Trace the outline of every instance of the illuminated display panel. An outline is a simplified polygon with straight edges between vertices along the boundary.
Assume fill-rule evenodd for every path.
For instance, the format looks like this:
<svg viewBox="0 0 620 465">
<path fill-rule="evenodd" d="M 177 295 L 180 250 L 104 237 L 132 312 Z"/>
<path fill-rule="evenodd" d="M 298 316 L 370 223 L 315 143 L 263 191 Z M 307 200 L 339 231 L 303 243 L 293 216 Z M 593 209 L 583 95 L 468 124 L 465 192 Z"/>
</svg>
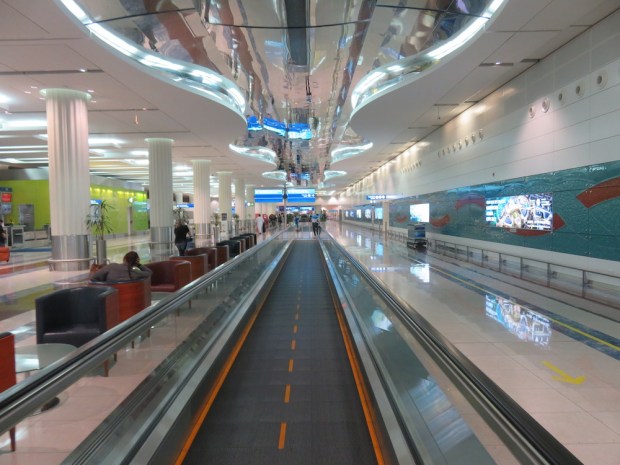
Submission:
<svg viewBox="0 0 620 465">
<path fill-rule="evenodd" d="M 410 205 L 410 222 L 417 223 L 429 223 L 429 215 L 430 207 L 428 203 L 422 204 L 416 204 Z"/>
<path fill-rule="evenodd" d="M 316 193 L 314 188 L 293 188 L 291 189 L 287 189 L 287 201 L 290 203 L 303 203 L 314 202 L 316 197 Z"/>
<path fill-rule="evenodd" d="M 282 189 L 255 189 L 254 194 L 255 199 L 255 203 L 279 203 L 283 201 L 282 194 Z"/>
<path fill-rule="evenodd" d="M 542 193 L 540 194 L 529 194 L 488 199 L 486 201 L 486 218 L 487 224 L 491 226 L 512 229 L 544 230 L 548 231 L 552 230 L 553 213 L 552 210 L 552 194 L 548 193 Z"/>
</svg>

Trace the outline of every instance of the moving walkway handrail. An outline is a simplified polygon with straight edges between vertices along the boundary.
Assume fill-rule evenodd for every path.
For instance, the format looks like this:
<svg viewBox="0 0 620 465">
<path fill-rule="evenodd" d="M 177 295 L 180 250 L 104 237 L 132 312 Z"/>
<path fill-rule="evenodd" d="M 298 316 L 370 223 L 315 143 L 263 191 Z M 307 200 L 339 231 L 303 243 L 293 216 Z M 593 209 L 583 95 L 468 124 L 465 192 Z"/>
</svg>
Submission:
<svg viewBox="0 0 620 465">
<path fill-rule="evenodd" d="M 240 261 L 248 260 L 285 231 L 281 231 L 269 239 L 264 241 L 240 255 L 231 259 L 197 280 L 187 285 L 178 291 L 169 295 L 76 350 L 71 354 L 10 388 L 0 393 L 0 432 L 7 431 L 41 406 L 62 392 L 92 370 L 100 366 L 116 352 L 139 336 L 147 332 L 152 325 L 168 315 L 173 313 L 183 304 L 189 301 L 195 295 L 228 273 L 230 269 L 237 266 Z"/>
<path fill-rule="evenodd" d="M 559 465 L 577 465 L 581 463 L 570 451 L 536 421 L 485 374 L 469 360 L 450 342 L 408 304 L 386 290 L 378 280 L 362 265 L 356 260 L 330 234 L 330 241 L 357 271 L 395 312 L 411 333 L 416 337 L 438 365 L 452 380 L 459 388 L 467 392 L 483 408 L 486 415 L 504 433 L 503 437 L 512 441 L 522 452 L 536 463 Z"/>
</svg>

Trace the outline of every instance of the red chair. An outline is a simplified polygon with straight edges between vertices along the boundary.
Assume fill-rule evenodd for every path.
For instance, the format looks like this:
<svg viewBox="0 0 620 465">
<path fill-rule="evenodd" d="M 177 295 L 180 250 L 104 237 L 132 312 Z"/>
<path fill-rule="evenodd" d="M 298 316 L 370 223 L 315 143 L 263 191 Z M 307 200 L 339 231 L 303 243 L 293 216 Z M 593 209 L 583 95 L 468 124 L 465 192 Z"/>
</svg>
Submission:
<svg viewBox="0 0 620 465">
<path fill-rule="evenodd" d="M 0 392 L 5 390 L 16 384 L 15 358 L 14 335 L 8 332 L 0 333 Z M 11 452 L 16 450 L 16 430 L 14 426 L 9 431 L 11 448 Z"/>
<path fill-rule="evenodd" d="M 224 263 L 229 260 L 231 256 L 230 251 L 230 249 L 228 245 L 216 245 L 215 247 L 217 251 L 217 262 L 218 266 Z"/>
<path fill-rule="evenodd" d="M 192 249 L 186 251 L 185 257 L 196 255 L 207 255 L 207 272 L 212 270 L 220 264 L 217 261 L 217 249 L 213 247 L 201 247 Z"/>
<path fill-rule="evenodd" d="M 151 289 L 155 292 L 174 292 L 183 287 L 191 282 L 191 264 L 187 261 L 175 261 L 169 260 L 165 261 L 154 262 L 144 265 L 152 271 L 151 280 Z"/>
<path fill-rule="evenodd" d="M 193 254 L 189 255 L 187 252 L 185 256 L 171 256 L 169 260 L 178 261 L 185 261 L 190 262 L 191 268 L 191 280 L 194 281 L 198 279 L 205 274 L 206 274 L 208 270 L 207 265 L 207 255 L 203 254 Z"/>
</svg>

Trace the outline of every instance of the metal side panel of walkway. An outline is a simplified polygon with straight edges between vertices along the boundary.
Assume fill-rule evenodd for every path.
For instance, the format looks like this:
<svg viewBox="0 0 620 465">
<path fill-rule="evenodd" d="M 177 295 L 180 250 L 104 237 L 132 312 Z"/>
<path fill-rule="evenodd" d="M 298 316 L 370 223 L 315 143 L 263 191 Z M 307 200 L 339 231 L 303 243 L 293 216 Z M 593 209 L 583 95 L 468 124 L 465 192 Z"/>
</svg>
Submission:
<svg viewBox="0 0 620 465">
<path fill-rule="evenodd" d="M 286 262 L 185 458 L 184 465 L 213 464 L 245 464 L 249 465 L 312 464 L 364 465 L 377 463 L 340 328 L 322 261 L 318 241 L 296 241 Z"/>
</svg>

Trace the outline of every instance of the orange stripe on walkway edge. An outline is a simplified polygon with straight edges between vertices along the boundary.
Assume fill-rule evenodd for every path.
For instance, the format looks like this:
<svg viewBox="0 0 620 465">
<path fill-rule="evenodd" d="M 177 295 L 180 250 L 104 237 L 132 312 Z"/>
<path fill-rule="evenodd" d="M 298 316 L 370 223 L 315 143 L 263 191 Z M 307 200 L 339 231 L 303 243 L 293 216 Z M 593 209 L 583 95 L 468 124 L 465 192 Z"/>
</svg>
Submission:
<svg viewBox="0 0 620 465">
<path fill-rule="evenodd" d="M 282 422 L 280 428 L 280 432 L 278 445 L 278 449 L 280 450 L 284 449 L 286 435 L 286 431 L 287 425 L 285 422 Z"/>
<path fill-rule="evenodd" d="M 298 325 L 295 324 L 293 328 L 293 333 L 296 334 L 298 330 Z"/>
<path fill-rule="evenodd" d="M 296 341 L 297 340 L 293 339 L 291 345 L 291 350 L 295 350 L 296 348 Z"/>
<path fill-rule="evenodd" d="M 289 360 L 288 371 L 291 372 L 293 371 L 293 366 L 294 360 L 292 359 Z"/>
<path fill-rule="evenodd" d="M 285 388 L 284 404 L 285 403 L 289 403 L 290 397 L 291 388 L 290 384 L 287 384 Z"/>
</svg>

